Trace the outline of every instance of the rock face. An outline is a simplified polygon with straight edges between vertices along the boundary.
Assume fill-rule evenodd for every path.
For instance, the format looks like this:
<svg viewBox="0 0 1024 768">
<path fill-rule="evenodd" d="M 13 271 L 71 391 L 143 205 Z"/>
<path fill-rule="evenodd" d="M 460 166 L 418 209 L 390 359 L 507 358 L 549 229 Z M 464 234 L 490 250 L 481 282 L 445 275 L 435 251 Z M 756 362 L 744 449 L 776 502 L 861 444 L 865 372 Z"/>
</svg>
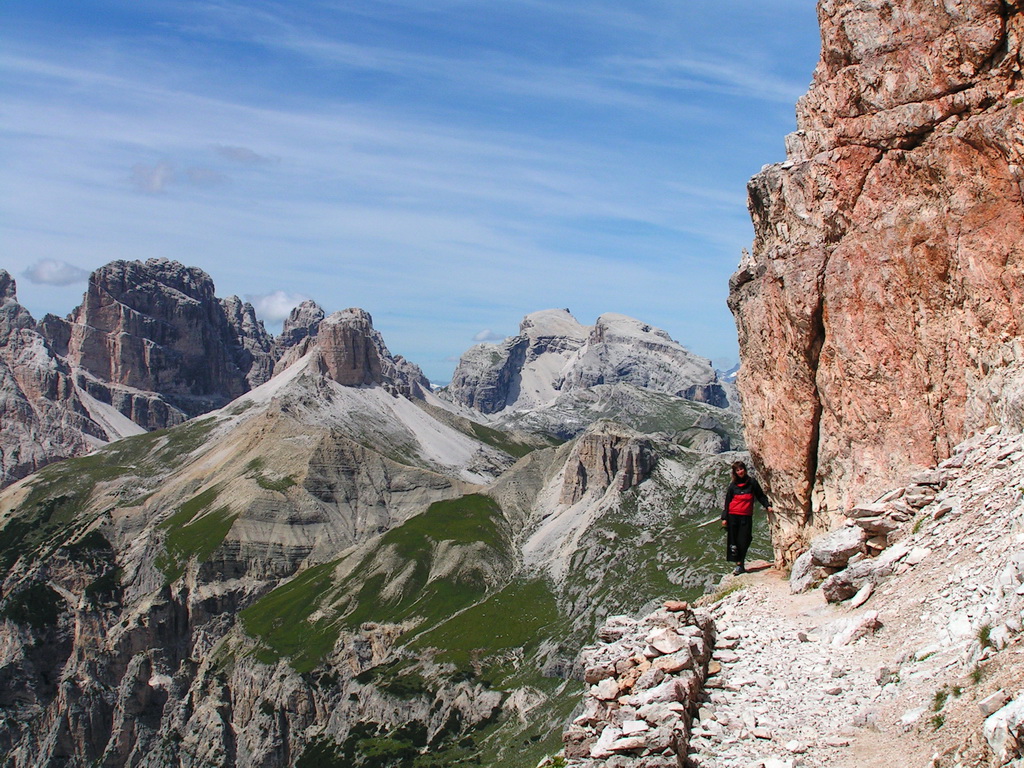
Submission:
<svg viewBox="0 0 1024 768">
<path fill-rule="evenodd" d="M 724 408 L 729 405 L 726 391 L 709 362 L 690 353 L 663 331 L 624 315 L 604 314 L 590 327 L 580 325 L 567 310 L 545 310 L 527 316 L 521 323 L 520 334 L 499 344 L 479 344 L 462 356 L 446 395 L 454 402 L 485 414 L 522 412 L 552 404 L 560 395 L 601 385 L 628 384 L 655 392 L 664 393 Z"/>
<path fill-rule="evenodd" d="M 331 314 L 320 324 L 317 340 L 317 355 L 328 376 L 343 386 L 357 386 L 379 384 L 383 383 L 381 355 L 376 341 L 379 336 L 372 327 L 372 318 L 364 310 L 349 309 Z"/>
<path fill-rule="evenodd" d="M 236 295 L 220 300 L 230 331 L 228 348 L 232 351 L 235 365 L 244 372 L 249 388 L 254 388 L 269 380 L 273 374 L 274 363 L 273 354 L 273 343 L 262 324 L 257 318 L 253 306 L 247 302 L 242 302 Z"/>
<path fill-rule="evenodd" d="M 798 131 L 787 139 L 787 162 L 764 168 L 749 184 L 749 204 L 755 227 L 755 243 L 731 281 L 729 302 L 737 323 L 743 363 L 738 380 L 750 448 L 778 513 L 773 526 L 777 560 L 790 563 L 811 536 L 834 527 L 851 504 L 942 460 L 967 433 L 1004 419 L 1020 424 L 1021 301 L 1024 296 L 1024 112 L 1020 46 L 1024 25 L 1020 2 L 987 1 L 953 5 L 914 0 L 899 4 L 821 0 L 822 55 L 809 92 L 797 105 Z"/>
<path fill-rule="evenodd" d="M 114 390 L 156 392 L 174 408 L 189 418 L 220 406 L 266 380 L 272 363 L 269 339 L 250 306 L 233 297 L 222 304 L 215 296 L 213 282 L 204 271 L 164 259 L 151 259 L 145 262 L 115 261 L 92 273 L 83 302 L 68 318 L 67 363 Z M 128 417 L 148 428 L 167 426 L 160 415 L 127 412 Z"/>
<path fill-rule="evenodd" d="M 429 382 L 420 368 L 401 356 L 391 356 L 380 332 L 373 328 L 371 315 L 362 309 L 352 308 L 333 313 L 317 323 L 315 334 L 304 338 L 294 351 L 313 349 L 319 364 L 328 377 L 344 386 L 366 386 L 381 385 L 398 394 L 415 399 L 422 399 L 431 389 Z"/>
<path fill-rule="evenodd" d="M 92 420 L 76 389 L 69 368 L 58 359 L 44 336 L 37 331 L 35 322 L 27 310 L 17 302 L 15 281 L 5 270 L 0 270 L 0 486 L 31 473 L 53 461 L 86 452 L 97 443 L 108 439 L 107 432 Z"/>
<path fill-rule="evenodd" d="M 656 462 L 651 442 L 640 435 L 613 423 L 596 425 L 579 439 L 569 459 L 559 503 L 574 505 L 590 490 L 602 491 L 615 484 L 620 492 L 638 485 L 650 475 Z"/>
</svg>

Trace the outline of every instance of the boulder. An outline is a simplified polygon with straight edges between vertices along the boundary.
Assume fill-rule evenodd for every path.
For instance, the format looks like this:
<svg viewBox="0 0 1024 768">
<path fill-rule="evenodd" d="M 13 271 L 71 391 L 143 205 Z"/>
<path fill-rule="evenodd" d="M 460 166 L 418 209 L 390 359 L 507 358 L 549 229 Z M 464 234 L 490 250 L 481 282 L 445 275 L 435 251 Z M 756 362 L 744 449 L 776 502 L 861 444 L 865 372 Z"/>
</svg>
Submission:
<svg viewBox="0 0 1024 768">
<path fill-rule="evenodd" d="M 842 646 L 847 645 L 864 636 L 873 633 L 883 626 L 877 611 L 867 611 L 862 615 L 853 617 L 846 622 L 844 627 L 834 636 L 831 642 L 833 646 Z"/>
<path fill-rule="evenodd" d="M 907 504 L 916 509 L 921 509 L 934 501 L 937 495 L 935 489 L 925 486 L 915 486 L 907 491 L 903 498 Z"/>
<path fill-rule="evenodd" d="M 853 519 L 868 517 L 878 517 L 886 515 L 891 509 L 891 504 L 879 502 L 873 503 L 862 503 L 854 506 L 846 512 L 846 516 Z"/>
<path fill-rule="evenodd" d="M 839 567 L 844 567 L 852 556 L 864 550 L 864 542 L 867 536 L 862 528 L 856 526 L 848 527 L 844 526 L 814 540 L 809 551 L 813 563 L 818 566 L 834 568 Z"/>
<path fill-rule="evenodd" d="M 978 702 L 978 707 L 983 717 L 988 717 L 994 714 L 1010 702 L 1011 697 L 1004 691 L 1000 689 Z"/>
<path fill-rule="evenodd" d="M 653 647 L 661 654 L 673 654 L 689 645 L 688 641 L 673 630 L 666 628 L 660 628 L 649 633 L 646 639 L 647 643 Z"/>
<path fill-rule="evenodd" d="M 863 517 L 854 519 L 854 525 L 864 531 L 872 537 L 883 535 L 888 535 L 899 528 L 899 522 L 888 516 L 881 516 L 879 517 Z"/>
<path fill-rule="evenodd" d="M 892 564 L 880 557 L 860 561 L 839 572 L 833 574 L 824 580 L 821 586 L 822 593 L 828 603 L 833 603 L 841 602 L 852 598 L 868 583 L 876 584 L 883 578 L 892 572 Z"/>
<path fill-rule="evenodd" d="M 986 718 L 983 727 L 983 733 L 986 741 L 999 765 L 1003 765 L 1013 760 L 1024 756 L 1024 694 Z"/>
<path fill-rule="evenodd" d="M 822 569 L 813 563 L 811 552 L 807 551 L 797 558 L 792 567 L 790 577 L 790 586 L 791 592 L 795 594 L 803 592 L 812 587 L 813 584 L 821 578 Z"/>
</svg>

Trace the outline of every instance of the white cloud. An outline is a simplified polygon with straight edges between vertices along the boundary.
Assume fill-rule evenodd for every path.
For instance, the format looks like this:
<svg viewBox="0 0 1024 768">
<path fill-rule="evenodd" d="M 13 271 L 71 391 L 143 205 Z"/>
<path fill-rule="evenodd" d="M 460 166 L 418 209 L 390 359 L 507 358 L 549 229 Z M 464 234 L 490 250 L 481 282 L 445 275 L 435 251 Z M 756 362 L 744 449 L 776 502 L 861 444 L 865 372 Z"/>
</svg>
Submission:
<svg viewBox="0 0 1024 768">
<path fill-rule="evenodd" d="M 167 186 L 175 181 L 176 176 L 174 166 L 164 160 L 152 166 L 140 163 L 133 167 L 130 180 L 136 191 L 147 194 L 161 194 L 165 192 Z"/>
<path fill-rule="evenodd" d="M 255 308 L 258 316 L 269 324 L 276 324 L 284 321 L 288 316 L 291 310 L 303 301 L 309 299 L 308 295 L 278 290 L 271 293 L 262 295 L 249 295 L 245 297 Z"/>
<path fill-rule="evenodd" d="M 24 276 L 33 283 L 60 286 L 65 286 L 86 281 L 89 275 L 88 271 L 62 261 L 45 259 L 37 262 L 24 272 Z"/>
<path fill-rule="evenodd" d="M 493 341 L 504 340 L 505 337 L 489 329 L 486 329 L 479 332 L 473 336 L 473 340 L 477 342 Z"/>
</svg>

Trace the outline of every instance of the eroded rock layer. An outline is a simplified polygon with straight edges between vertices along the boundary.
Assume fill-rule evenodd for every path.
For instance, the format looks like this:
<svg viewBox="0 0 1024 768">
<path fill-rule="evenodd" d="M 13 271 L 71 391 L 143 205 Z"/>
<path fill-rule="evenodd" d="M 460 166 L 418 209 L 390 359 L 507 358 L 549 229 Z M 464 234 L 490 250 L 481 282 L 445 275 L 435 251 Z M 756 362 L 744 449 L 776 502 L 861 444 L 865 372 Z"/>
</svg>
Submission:
<svg viewBox="0 0 1024 768">
<path fill-rule="evenodd" d="M 1020 422 L 1021 299 L 1024 295 L 1024 91 L 1020 72 L 1024 6 L 1019 1 L 954 3 L 821 0 L 822 54 L 810 90 L 797 105 L 798 131 L 787 139 L 788 161 L 767 167 L 749 183 L 749 205 L 756 229 L 753 248 L 731 280 L 730 305 L 737 321 L 743 365 L 739 378 L 748 442 L 779 517 L 772 522 L 778 560 L 791 562 L 812 533 L 830 529 L 850 506 L 944 458 L 967 433 L 993 423 Z"/>
</svg>

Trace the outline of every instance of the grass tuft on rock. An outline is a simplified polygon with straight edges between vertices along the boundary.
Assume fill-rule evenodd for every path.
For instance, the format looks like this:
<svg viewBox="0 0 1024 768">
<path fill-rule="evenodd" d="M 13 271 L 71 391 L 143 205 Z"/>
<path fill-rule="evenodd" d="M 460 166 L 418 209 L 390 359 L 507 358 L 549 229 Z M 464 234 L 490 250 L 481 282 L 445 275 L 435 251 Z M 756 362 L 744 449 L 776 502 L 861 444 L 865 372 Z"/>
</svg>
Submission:
<svg viewBox="0 0 1024 768">
<path fill-rule="evenodd" d="M 172 583 L 181 577 L 189 560 L 194 558 L 199 562 L 205 562 L 224 540 L 238 515 L 225 506 L 202 515 L 213 503 L 220 493 L 220 486 L 213 486 L 184 503 L 171 517 L 161 523 L 159 527 L 168 532 L 165 544 L 166 552 L 158 558 L 156 564 L 164 573 L 168 583 Z"/>
<path fill-rule="evenodd" d="M 256 658 L 263 663 L 273 663 L 282 658 L 288 658 L 293 668 L 300 673 L 311 671 L 332 648 L 338 637 L 337 623 L 324 617 L 310 622 L 310 617 L 319 610 L 334 586 L 333 572 L 338 562 L 334 561 L 309 568 L 240 612 L 241 622 L 247 634 L 261 641 Z"/>
</svg>

